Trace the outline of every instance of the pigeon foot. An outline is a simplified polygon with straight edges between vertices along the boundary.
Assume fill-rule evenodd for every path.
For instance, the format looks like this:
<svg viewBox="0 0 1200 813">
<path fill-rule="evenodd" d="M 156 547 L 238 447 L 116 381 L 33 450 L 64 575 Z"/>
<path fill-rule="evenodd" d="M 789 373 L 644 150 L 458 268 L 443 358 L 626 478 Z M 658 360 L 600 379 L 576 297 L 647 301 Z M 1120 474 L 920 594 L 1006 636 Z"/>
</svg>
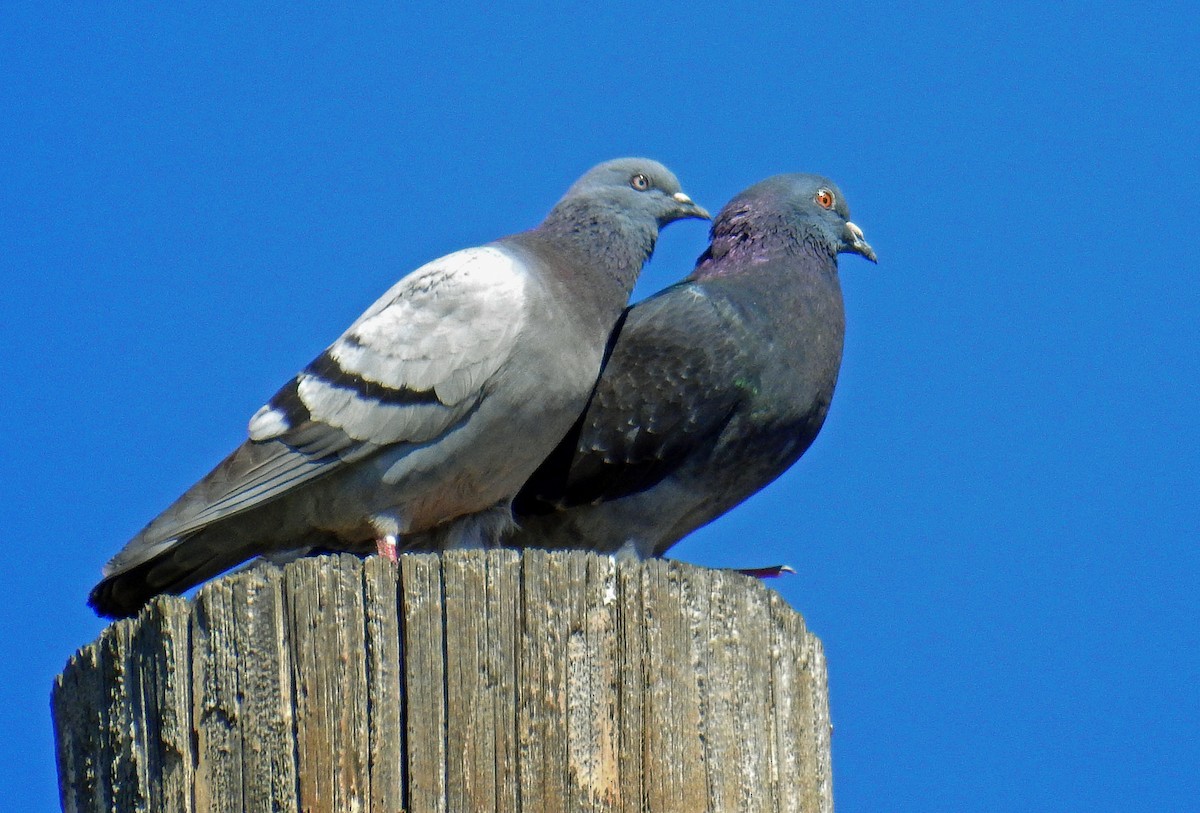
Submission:
<svg viewBox="0 0 1200 813">
<path fill-rule="evenodd" d="M 794 574 L 797 572 L 790 566 L 785 564 L 757 568 L 735 569 L 739 573 L 761 579 L 774 578 L 779 577 L 785 574 Z"/>
<path fill-rule="evenodd" d="M 393 562 L 398 562 L 397 549 L 397 544 L 398 540 L 396 535 L 389 534 L 378 538 L 375 540 L 377 554 L 385 557 Z"/>
</svg>

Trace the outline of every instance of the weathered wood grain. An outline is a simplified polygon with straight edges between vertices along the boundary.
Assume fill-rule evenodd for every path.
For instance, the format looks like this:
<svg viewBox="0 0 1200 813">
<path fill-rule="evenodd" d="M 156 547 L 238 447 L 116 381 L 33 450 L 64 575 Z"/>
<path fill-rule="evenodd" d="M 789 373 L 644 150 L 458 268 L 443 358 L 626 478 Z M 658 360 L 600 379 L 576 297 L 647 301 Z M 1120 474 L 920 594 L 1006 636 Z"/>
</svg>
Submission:
<svg viewBox="0 0 1200 813">
<path fill-rule="evenodd" d="M 133 620 L 118 622 L 73 656 L 52 690 L 62 805 L 66 811 L 444 811 L 679 813 L 742 811 L 832 811 L 829 713 L 823 650 L 800 616 L 754 578 L 664 561 L 626 563 L 585 553 L 493 550 L 402 556 L 400 562 L 344 556 L 300 560 L 282 568 L 262 566 L 213 581 L 193 601 L 160 597 Z"/>
<path fill-rule="evenodd" d="M 366 627 L 366 658 L 369 718 L 368 722 L 370 789 L 369 813 L 394 813 L 403 794 L 404 780 L 404 742 L 403 717 L 406 701 L 403 694 L 398 579 L 398 565 L 383 557 L 370 557 L 363 566 L 364 604 Z"/>
<path fill-rule="evenodd" d="M 105 811 L 109 809 L 109 789 L 111 785 L 107 768 L 109 753 L 107 738 L 107 722 L 101 704 L 104 688 L 99 665 L 99 648 L 96 642 L 84 647 L 71 657 L 63 673 L 56 677 L 51 698 L 52 713 L 56 735 L 56 749 L 61 805 L 64 811 Z"/>
<path fill-rule="evenodd" d="M 210 583 L 198 594 L 192 624 L 192 701 L 195 736 L 195 811 L 298 811 L 294 697 L 291 671 L 292 653 L 284 616 L 283 578 L 279 571 L 267 566 Z"/>
<path fill-rule="evenodd" d="M 520 601 L 520 558 L 514 551 L 500 550 L 484 552 L 447 552 L 443 558 L 446 665 L 447 737 L 447 808 L 452 811 L 510 811 L 518 809 L 516 725 L 516 616 Z"/>
<path fill-rule="evenodd" d="M 446 697 L 443 594 L 440 560 L 436 555 L 403 555 L 400 562 L 401 630 L 403 645 L 405 709 L 406 785 L 402 802 L 408 810 L 447 813 L 446 764 Z"/>
<path fill-rule="evenodd" d="M 194 782 L 194 767 L 191 757 L 192 735 L 192 716 L 190 684 L 191 649 L 190 644 L 191 607 L 181 599 L 164 597 L 156 600 L 155 610 L 134 627 L 130 647 L 137 659 L 133 664 L 141 676 L 136 711 L 133 716 L 140 734 L 136 748 L 145 754 L 146 810 L 192 811 L 192 789 Z"/>
</svg>

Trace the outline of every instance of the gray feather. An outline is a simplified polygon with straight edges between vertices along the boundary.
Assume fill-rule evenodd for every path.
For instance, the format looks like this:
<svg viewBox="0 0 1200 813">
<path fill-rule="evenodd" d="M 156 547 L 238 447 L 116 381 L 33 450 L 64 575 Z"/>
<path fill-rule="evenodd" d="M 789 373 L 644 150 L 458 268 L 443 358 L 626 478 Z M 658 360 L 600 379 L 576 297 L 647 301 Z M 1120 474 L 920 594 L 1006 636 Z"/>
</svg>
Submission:
<svg viewBox="0 0 1200 813">
<path fill-rule="evenodd" d="M 714 220 L 711 248 L 702 255 L 692 277 L 631 308 L 615 334 L 613 347 L 584 417 L 524 487 L 514 504 L 519 529 L 510 540 L 512 545 L 557 548 L 581 547 L 606 552 L 631 551 L 641 556 L 660 556 L 682 537 L 730 509 L 775 479 L 800 457 L 819 433 L 831 401 L 841 361 L 845 317 L 837 274 L 837 253 L 851 250 L 874 260 L 874 254 L 848 219 L 849 213 L 838 187 L 818 176 L 790 175 L 771 178 L 736 196 Z"/>
<path fill-rule="evenodd" d="M 680 191 L 677 179 L 661 165 L 646 159 L 621 159 L 596 166 L 575 183 L 538 228 L 477 248 L 466 249 L 435 260 L 402 278 L 250 419 L 248 440 L 126 545 L 108 565 L 88 601 L 103 615 L 129 615 L 156 592 L 182 590 L 256 555 L 299 548 L 313 543 L 356 550 L 373 537 L 401 533 L 432 544 L 494 543 L 511 523 L 509 506 L 515 493 L 581 412 L 599 371 L 606 340 L 663 225 L 683 217 L 708 217 Z"/>
</svg>

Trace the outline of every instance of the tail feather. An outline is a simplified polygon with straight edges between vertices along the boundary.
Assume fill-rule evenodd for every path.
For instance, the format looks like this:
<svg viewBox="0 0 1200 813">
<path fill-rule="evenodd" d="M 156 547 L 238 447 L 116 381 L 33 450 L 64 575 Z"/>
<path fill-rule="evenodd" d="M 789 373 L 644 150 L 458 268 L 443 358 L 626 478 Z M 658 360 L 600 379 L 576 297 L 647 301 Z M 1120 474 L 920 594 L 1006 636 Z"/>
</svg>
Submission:
<svg viewBox="0 0 1200 813">
<path fill-rule="evenodd" d="M 284 444 L 245 442 L 143 529 L 115 556 L 105 569 L 106 577 L 159 557 L 161 550 L 175 541 L 190 538 L 220 523 L 253 510 L 258 510 L 298 486 L 333 470 L 336 464 L 324 459 L 313 460 L 294 452 Z"/>
<path fill-rule="evenodd" d="M 194 534 L 176 540 L 153 557 L 134 566 L 106 576 L 90 593 L 88 603 L 99 615 L 113 618 L 133 616 L 154 596 L 164 593 L 179 594 L 232 568 L 262 551 L 261 541 L 241 540 L 218 527 L 203 529 Z"/>
</svg>

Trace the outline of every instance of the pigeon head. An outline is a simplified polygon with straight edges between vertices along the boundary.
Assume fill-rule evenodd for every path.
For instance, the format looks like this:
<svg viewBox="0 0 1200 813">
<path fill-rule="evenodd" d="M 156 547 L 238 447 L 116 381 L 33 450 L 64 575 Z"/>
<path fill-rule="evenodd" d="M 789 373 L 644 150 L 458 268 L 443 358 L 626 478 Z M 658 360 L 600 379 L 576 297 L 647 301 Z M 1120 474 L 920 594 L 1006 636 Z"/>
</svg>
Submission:
<svg viewBox="0 0 1200 813">
<path fill-rule="evenodd" d="M 576 181 L 551 213 L 551 217 L 563 210 L 575 210 L 581 204 L 608 210 L 615 215 L 635 220 L 651 220 L 660 228 L 676 220 L 687 218 L 711 219 L 709 213 L 683 192 L 676 176 L 659 162 L 643 158 L 622 158 L 605 162 L 594 167 Z"/>
<path fill-rule="evenodd" d="M 865 240 L 862 230 L 850 220 L 849 207 L 840 189 L 828 178 L 807 174 L 784 174 L 771 177 L 752 186 L 735 196 L 717 215 L 712 226 L 712 246 L 705 257 L 717 258 L 740 245 L 759 247 L 776 240 L 808 242 L 832 253 L 856 253 L 873 262 L 877 261 L 875 252 Z"/>
</svg>

